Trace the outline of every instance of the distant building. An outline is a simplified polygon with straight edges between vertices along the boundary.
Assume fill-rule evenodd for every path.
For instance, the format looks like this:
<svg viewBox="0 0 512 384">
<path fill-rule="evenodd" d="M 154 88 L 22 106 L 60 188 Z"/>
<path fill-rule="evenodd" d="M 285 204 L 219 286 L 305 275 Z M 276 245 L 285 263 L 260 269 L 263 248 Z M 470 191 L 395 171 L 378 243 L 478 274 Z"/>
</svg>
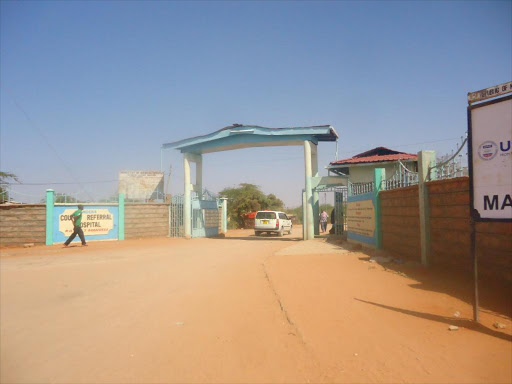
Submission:
<svg viewBox="0 0 512 384">
<path fill-rule="evenodd" d="M 349 180 L 353 183 L 364 183 L 373 181 L 374 168 L 385 168 L 386 174 L 388 178 L 398 170 L 399 162 L 410 171 L 418 172 L 417 155 L 397 151 L 383 147 L 378 147 L 356 155 L 350 158 L 331 162 L 327 168 L 330 173 L 349 176 Z"/>
</svg>

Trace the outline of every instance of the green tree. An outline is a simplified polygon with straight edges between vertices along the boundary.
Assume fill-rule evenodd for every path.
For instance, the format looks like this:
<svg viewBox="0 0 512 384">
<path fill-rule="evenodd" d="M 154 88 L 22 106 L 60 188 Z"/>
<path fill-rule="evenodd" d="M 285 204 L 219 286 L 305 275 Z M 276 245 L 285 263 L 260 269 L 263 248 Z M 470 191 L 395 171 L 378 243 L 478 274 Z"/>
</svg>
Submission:
<svg viewBox="0 0 512 384">
<path fill-rule="evenodd" d="M 282 201 L 273 194 L 265 195 L 256 185 L 245 183 L 241 183 L 239 187 L 231 188 L 226 188 L 221 191 L 219 195 L 228 199 L 228 216 L 230 219 L 230 228 L 242 228 L 244 224 L 243 218 L 243 214 L 255 211 L 264 210 L 282 210 L 284 205 Z"/>
<path fill-rule="evenodd" d="M 74 197 L 65 193 L 55 193 L 54 198 L 54 203 L 58 203 L 62 204 L 63 203 L 75 203 L 79 201 Z M 41 203 L 46 203 L 46 196 L 45 198 L 41 199 Z"/>
<path fill-rule="evenodd" d="M 7 172 L 0 171 L 0 203 L 3 203 L 8 200 L 8 193 L 5 187 L 5 185 L 9 183 L 9 181 L 14 181 L 19 182 L 19 181 L 18 177 L 14 174 Z"/>
<path fill-rule="evenodd" d="M 60 194 L 55 194 L 55 203 L 76 203 L 77 201 L 78 200 L 74 197 L 65 193 L 58 193 Z"/>
</svg>

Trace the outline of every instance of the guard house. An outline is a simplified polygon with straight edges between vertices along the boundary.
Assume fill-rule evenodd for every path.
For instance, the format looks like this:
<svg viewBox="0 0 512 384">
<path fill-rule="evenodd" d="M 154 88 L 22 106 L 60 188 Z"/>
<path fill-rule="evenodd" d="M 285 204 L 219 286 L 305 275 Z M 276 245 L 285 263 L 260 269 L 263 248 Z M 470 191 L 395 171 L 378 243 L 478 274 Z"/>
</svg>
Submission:
<svg viewBox="0 0 512 384">
<path fill-rule="evenodd" d="M 374 168 L 385 168 L 387 176 L 395 173 L 400 164 L 405 167 L 409 171 L 414 172 L 418 172 L 418 155 L 402 152 L 382 147 L 378 147 L 343 160 L 332 161 L 327 168 L 330 173 L 349 176 L 350 182 L 355 184 L 373 182 Z"/>
<path fill-rule="evenodd" d="M 186 238 L 192 237 L 192 217 L 194 217 L 194 223 L 202 219 L 196 220 L 202 214 L 201 205 L 194 205 L 192 199 L 203 200 L 202 172 L 203 155 L 208 153 L 254 147 L 299 145 L 304 147 L 305 186 L 304 191 L 304 240 L 313 239 L 318 229 L 318 218 L 319 199 L 317 189 L 329 185 L 347 185 L 347 177 L 319 177 L 318 167 L 317 144 L 322 141 L 333 142 L 338 140 L 338 135 L 332 126 L 328 125 L 304 127 L 272 128 L 250 125 L 235 124 L 209 134 L 190 138 L 162 145 L 162 150 L 174 148 L 182 152 L 184 156 L 184 199 L 183 203 L 184 233 Z M 195 185 L 191 181 L 191 174 L 190 170 L 191 162 L 196 163 L 196 176 Z"/>
</svg>

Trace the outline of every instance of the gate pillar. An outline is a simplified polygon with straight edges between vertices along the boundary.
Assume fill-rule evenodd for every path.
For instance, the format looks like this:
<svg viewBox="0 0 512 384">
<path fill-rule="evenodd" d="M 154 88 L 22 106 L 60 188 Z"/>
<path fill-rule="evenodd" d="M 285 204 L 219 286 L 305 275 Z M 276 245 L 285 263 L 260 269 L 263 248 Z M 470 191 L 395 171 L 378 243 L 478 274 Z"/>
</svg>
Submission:
<svg viewBox="0 0 512 384">
<path fill-rule="evenodd" d="M 308 140 L 304 140 L 304 145 L 305 172 L 305 183 L 306 205 L 306 218 L 303 225 L 306 225 L 306 240 L 310 240 L 314 239 L 314 223 L 313 212 L 312 169 L 312 146 L 316 144 L 314 144 Z"/>
<path fill-rule="evenodd" d="M 184 157 L 184 226 L 185 238 L 191 238 L 192 234 L 191 224 L 192 220 L 191 214 L 192 210 L 191 196 L 192 190 L 197 193 L 199 200 L 202 200 L 203 196 L 202 181 L 202 155 L 198 154 L 188 153 L 184 152 Z M 196 176 L 195 185 L 191 184 L 190 162 L 196 162 Z"/>
<path fill-rule="evenodd" d="M 183 204 L 184 232 L 185 238 L 190 239 L 191 237 L 191 194 L 192 186 L 190 182 L 190 167 L 189 154 L 185 152 L 184 157 L 184 200 Z"/>
<path fill-rule="evenodd" d="M 202 166 L 203 164 L 202 159 L 202 155 L 197 155 L 195 156 L 196 168 L 196 179 L 195 188 L 194 188 L 198 195 L 198 197 L 201 201 L 203 198 L 203 194 L 202 175 L 202 171 L 203 167 Z"/>
<path fill-rule="evenodd" d="M 319 221 L 320 209 L 319 194 L 316 188 L 314 188 L 312 194 L 313 213 L 314 235 L 320 235 L 319 228 Z M 319 177 L 318 170 L 318 145 L 312 145 L 311 150 L 312 174 L 313 177 Z"/>
</svg>

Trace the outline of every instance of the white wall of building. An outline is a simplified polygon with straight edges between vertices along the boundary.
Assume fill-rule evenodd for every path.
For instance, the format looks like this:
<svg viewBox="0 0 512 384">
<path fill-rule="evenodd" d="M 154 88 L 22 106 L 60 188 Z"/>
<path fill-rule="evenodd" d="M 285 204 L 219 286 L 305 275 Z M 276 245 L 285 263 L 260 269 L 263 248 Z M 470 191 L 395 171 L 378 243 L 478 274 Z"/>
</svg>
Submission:
<svg viewBox="0 0 512 384">
<path fill-rule="evenodd" d="M 390 177 L 395 173 L 399 166 L 397 162 L 393 163 L 389 163 L 385 164 L 373 163 L 366 165 L 354 165 L 349 167 L 349 178 L 350 182 L 355 183 L 360 183 L 373 182 L 374 168 L 385 168 L 386 178 Z M 415 171 L 417 170 L 416 162 L 406 162 L 402 161 L 403 164 L 407 166 L 408 169 Z"/>
</svg>

